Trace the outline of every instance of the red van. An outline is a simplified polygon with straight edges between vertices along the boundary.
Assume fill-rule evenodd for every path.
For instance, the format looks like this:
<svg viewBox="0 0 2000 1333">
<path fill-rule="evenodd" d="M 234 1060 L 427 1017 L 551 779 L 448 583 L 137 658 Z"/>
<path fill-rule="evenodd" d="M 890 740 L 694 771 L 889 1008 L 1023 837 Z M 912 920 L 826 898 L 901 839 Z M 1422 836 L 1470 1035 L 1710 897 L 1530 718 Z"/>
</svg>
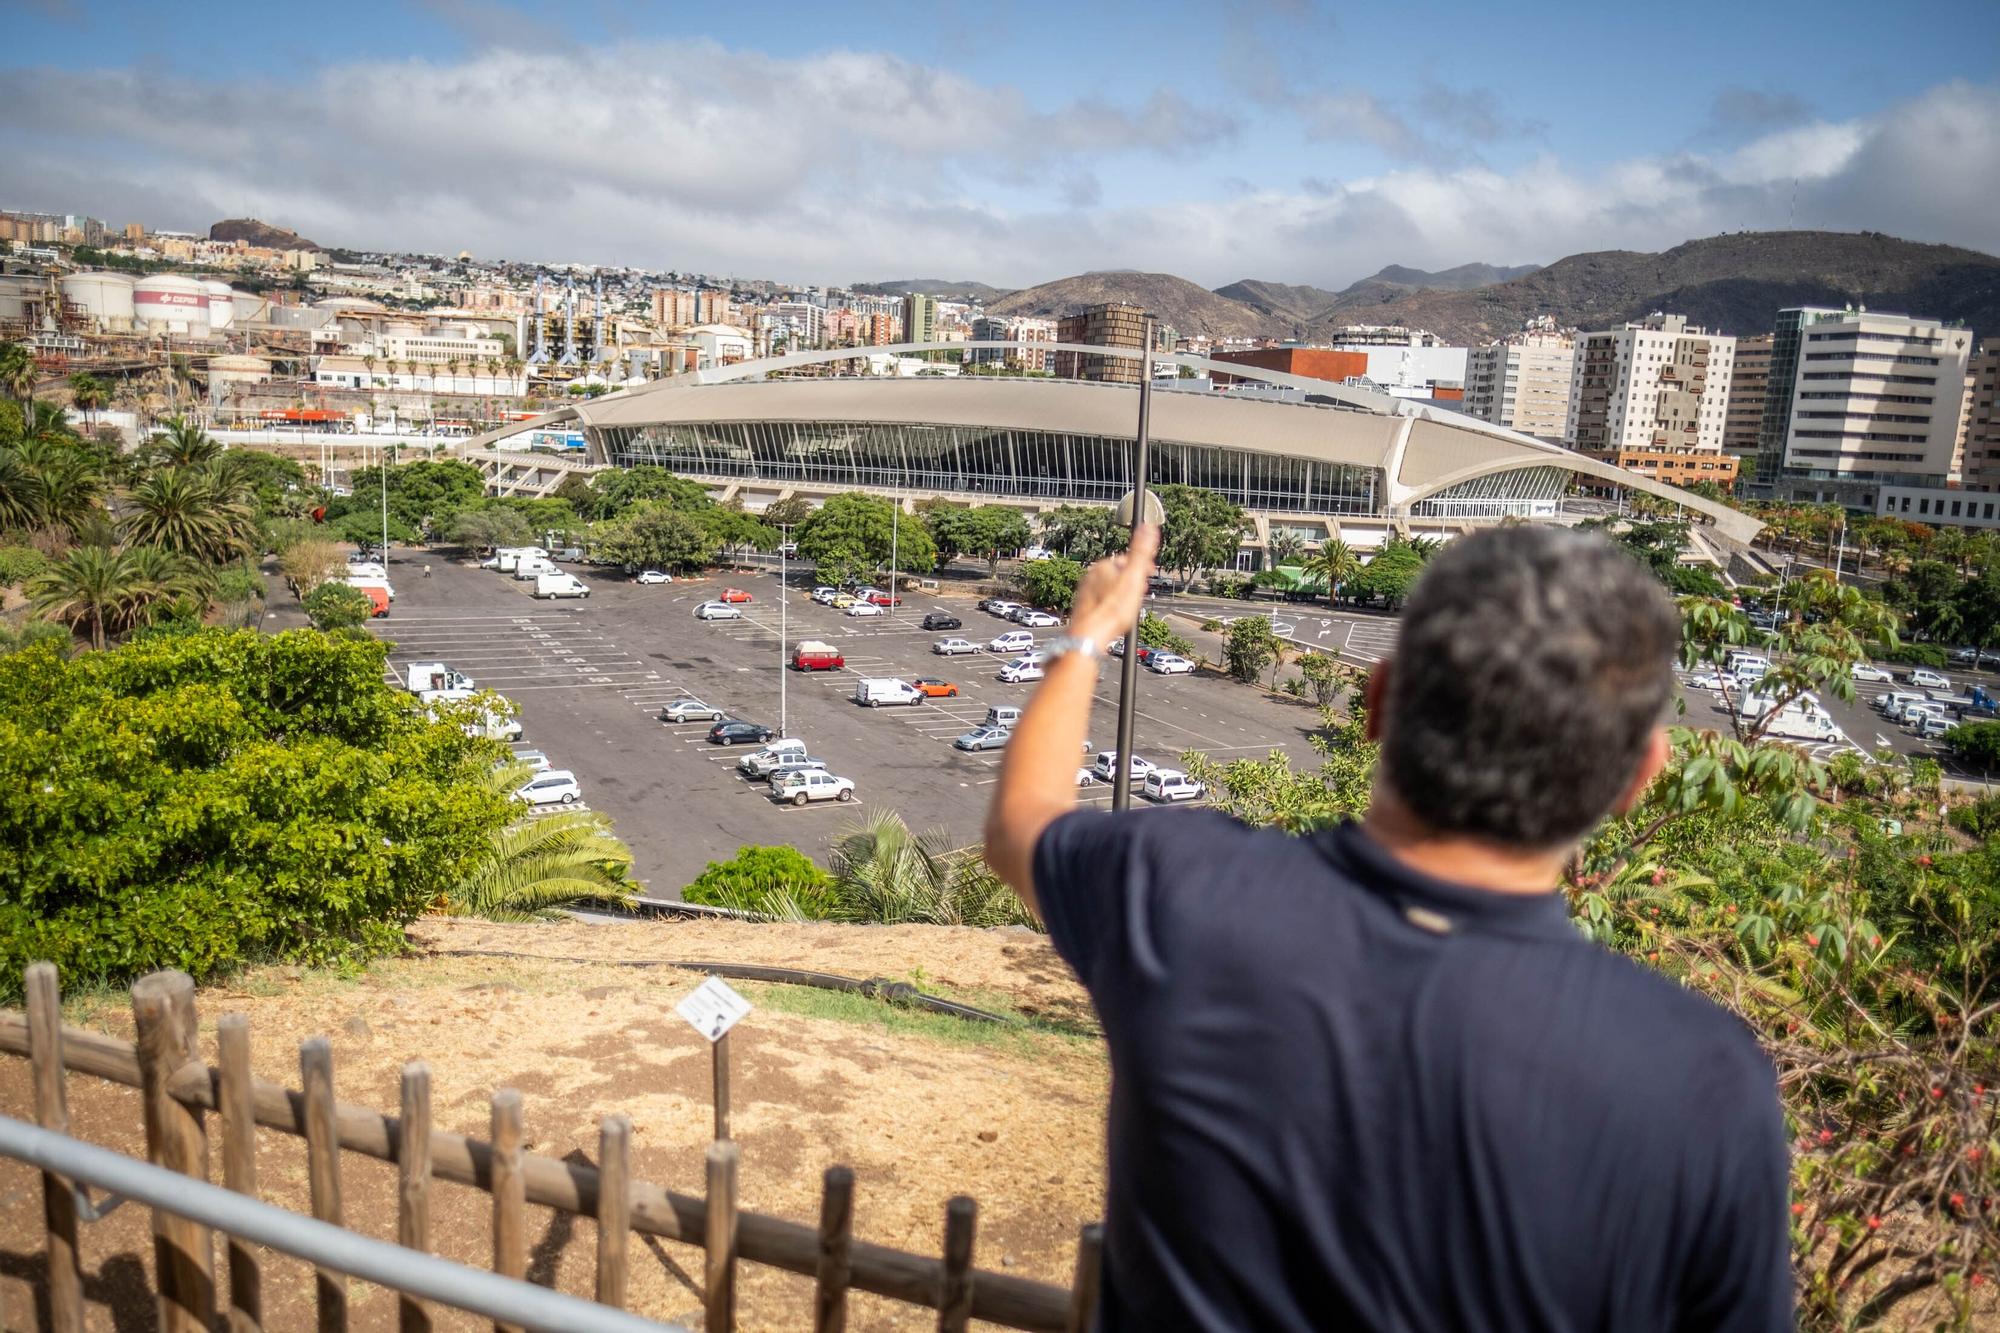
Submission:
<svg viewBox="0 0 2000 1333">
<path fill-rule="evenodd" d="M 831 644 L 815 641 L 804 641 L 795 645 L 792 657 L 792 668 L 801 671 L 839 670 L 845 666 L 844 658 L 839 649 Z"/>
</svg>

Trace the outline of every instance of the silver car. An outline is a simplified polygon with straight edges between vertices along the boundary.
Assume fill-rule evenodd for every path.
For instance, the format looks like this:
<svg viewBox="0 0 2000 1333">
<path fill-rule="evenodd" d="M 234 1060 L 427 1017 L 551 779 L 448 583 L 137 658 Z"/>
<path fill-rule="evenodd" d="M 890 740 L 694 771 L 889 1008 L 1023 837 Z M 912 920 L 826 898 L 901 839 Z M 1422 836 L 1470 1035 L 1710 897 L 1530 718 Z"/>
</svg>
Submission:
<svg viewBox="0 0 2000 1333">
<path fill-rule="evenodd" d="M 974 752 L 1003 747 L 1008 743 L 1011 733 L 1008 729 L 1000 727 L 981 727 L 958 737 L 954 742 L 954 747 L 961 750 Z"/>
<path fill-rule="evenodd" d="M 707 721 L 720 721 L 726 716 L 725 711 L 692 697 L 683 697 L 663 707 L 659 715 L 659 720 L 664 723 L 681 723 L 698 720 Z"/>
</svg>

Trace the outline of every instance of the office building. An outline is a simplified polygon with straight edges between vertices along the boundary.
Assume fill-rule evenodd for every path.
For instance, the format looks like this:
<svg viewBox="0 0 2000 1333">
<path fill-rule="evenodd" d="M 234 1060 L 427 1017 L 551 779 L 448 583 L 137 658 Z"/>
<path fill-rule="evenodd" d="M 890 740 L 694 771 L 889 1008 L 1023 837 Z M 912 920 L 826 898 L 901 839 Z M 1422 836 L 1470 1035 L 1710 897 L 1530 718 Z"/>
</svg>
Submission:
<svg viewBox="0 0 2000 1333">
<path fill-rule="evenodd" d="M 1774 332 L 1769 393 L 1758 447 L 1760 489 L 1784 500 L 1841 503 L 1851 508 L 1876 511 L 1883 485 L 1922 489 L 1943 488 L 1951 477 L 1971 338 L 1968 330 L 1927 318 L 1852 309 L 1803 307 L 1780 311 Z"/>
<path fill-rule="evenodd" d="M 1322 380 L 1338 384 L 1366 377 L 1368 358 L 1364 353 L 1315 347 L 1277 347 L 1213 353 L 1213 360 Z M 1217 372 L 1211 377 L 1217 386 L 1258 383 L 1254 379 Z"/>
<path fill-rule="evenodd" d="M 1493 424 L 1551 440 L 1562 440 L 1566 427 L 1575 357 L 1574 340 L 1568 335 L 1550 331 L 1523 332 L 1469 351 L 1465 375 L 1464 409 L 1468 414 Z"/>
<path fill-rule="evenodd" d="M 794 351 L 825 346 L 824 327 L 826 312 L 823 306 L 809 301 L 780 301 L 765 307 L 764 318 L 768 320 L 772 338 L 783 342 Z"/>
<path fill-rule="evenodd" d="M 1056 342 L 1141 349 L 1145 344 L 1149 316 L 1138 306 L 1120 303 L 1108 303 L 1089 307 L 1077 314 L 1057 321 Z M 1140 363 L 1137 359 L 1056 351 L 1052 365 L 1056 377 L 1106 383 L 1138 384 L 1140 377 Z"/>
<path fill-rule="evenodd" d="M 967 361 L 973 364 L 1003 365 L 1013 369 L 1042 373 L 1048 371 L 1050 354 L 1046 348 L 978 347 L 978 343 L 999 341 L 1052 343 L 1055 339 L 1056 321 L 1026 316 L 982 316 L 971 321 Z"/>
<path fill-rule="evenodd" d="M 1989 339 L 1968 363 L 1969 407 L 1965 415 L 1963 481 L 1966 490 L 2000 491 L 2000 341 Z"/>
<path fill-rule="evenodd" d="M 1724 452 L 1740 459 L 1757 455 L 1770 373 L 1773 337 L 1771 333 L 1738 338 L 1732 376 L 1726 401 L 1722 447 Z"/>
<path fill-rule="evenodd" d="M 1573 448 L 1616 466 L 1680 486 L 1708 480 L 1728 489 L 1734 482 L 1739 464 L 1721 450 L 1735 339 L 1688 326 L 1684 316 L 1658 313 L 1618 329 L 1578 335 L 1565 435 Z"/>
</svg>

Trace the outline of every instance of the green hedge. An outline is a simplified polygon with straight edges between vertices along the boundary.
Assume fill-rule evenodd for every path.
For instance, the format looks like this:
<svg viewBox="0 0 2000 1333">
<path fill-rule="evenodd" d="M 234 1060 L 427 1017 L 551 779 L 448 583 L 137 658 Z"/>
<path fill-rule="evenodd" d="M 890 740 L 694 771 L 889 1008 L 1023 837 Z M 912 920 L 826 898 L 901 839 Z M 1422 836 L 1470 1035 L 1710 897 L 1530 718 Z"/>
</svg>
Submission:
<svg viewBox="0 0 2000 1333">
<path fill-rule="evenodd" d="M 1904 642 L 1894 649 L 1879 649 L 1873 654 L 1877 660 L 1944 670 L 1949 664 L 1949 658 L 1945 649 L 1936 645 Z"/>
</svg>

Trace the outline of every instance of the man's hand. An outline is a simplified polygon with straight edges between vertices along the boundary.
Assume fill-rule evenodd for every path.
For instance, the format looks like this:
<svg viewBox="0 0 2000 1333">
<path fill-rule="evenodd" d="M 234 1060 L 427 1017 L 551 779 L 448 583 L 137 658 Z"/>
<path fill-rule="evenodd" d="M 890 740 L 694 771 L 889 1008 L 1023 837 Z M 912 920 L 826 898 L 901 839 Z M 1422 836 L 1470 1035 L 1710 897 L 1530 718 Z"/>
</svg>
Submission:
<svg viewBox="0 0 2000 1333">
<path fill-rule="evenodd" d="M 1018 892 L 1031 911 L 1041 912 L 1032 881 L 1033 852 L 1048 824 L 1076 807 L 1075 779 L 1101 660 L 1073 653 L 1053 658 L 1006 747 L 986 830 L 985 856 L 989 865 Z M 1160 535 L 1156 525 L 1142 525 L 1135 533 L 1129 550 L 1095 562 L 1081 578 L 1073 601 L 1069 633 L 1093 643 L 1101 652 L 1112 638 L 1132 632 L 1145 596 Z"/>
<path fill-rule="evenodd" d="M 1130 631 L 1137 619 L 1154 570 L 1154 556 L 1160 544 L 1160 528 L 1153 524 L 1142 524 L 1135 532 L 1128 550 L 1102 559 L 1092 564 L 1082 577 L 1073 598 L 1070 631 L 1075 637 L 1088 638 L 1102 650 L 1110 640 Z"/>
</svg>

